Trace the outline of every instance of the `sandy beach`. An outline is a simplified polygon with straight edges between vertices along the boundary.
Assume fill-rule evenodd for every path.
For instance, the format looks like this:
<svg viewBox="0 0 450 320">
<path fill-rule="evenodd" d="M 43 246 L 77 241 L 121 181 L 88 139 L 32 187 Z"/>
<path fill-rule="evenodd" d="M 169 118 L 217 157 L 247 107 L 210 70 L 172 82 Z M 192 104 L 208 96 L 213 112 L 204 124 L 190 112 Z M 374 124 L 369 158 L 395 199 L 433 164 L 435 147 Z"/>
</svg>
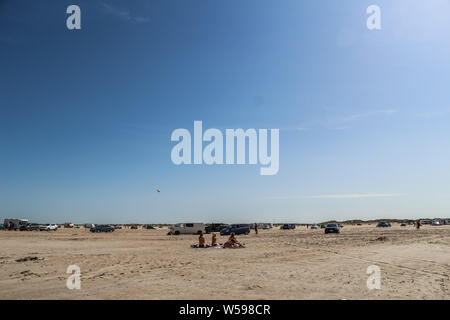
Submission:
<svg viewBox="0 0 450 320">
<path fill-rule="evenodd" d="M 240 249 L 194 249 L 189 246 L 197 242 L 197 235 L 167 236 L 167 229 L 151 230 L 139 230 L 124 229 L 109 233 L 94 234 L 85 229 L 61 229 L 55 232 L 24 231 L 0 231 L 0 299 L 450 299 L 450 226 L 424 226 L 418 231 L 413 226 L 401 227 L 396 223 L 390 228 L 377 228 L 374 224 L 359 226 L 345 225 L 340 234 L 324 234 L 323 229 L 313 230 L 302 227 L 292 230 L 270 229 L 237 238 L 247 246 Z M 66 272 L 68 265 L 78 265 L 81 270 L 81 290 L 68 290 L 65 282 L 69 276 Z M 366 272 L 369 265 L 378 265 L 381 271 L 381 289 L 369 290 L 366 283 L 369 276 Z M 218 236 L 219 242 L 224 242 L 227 238 Z M 375 240 L 380 236 L 386 236 L 384 240 Z M 211 235 L 206 235 L 207 241 L 211 241 Z"/>
</svg>

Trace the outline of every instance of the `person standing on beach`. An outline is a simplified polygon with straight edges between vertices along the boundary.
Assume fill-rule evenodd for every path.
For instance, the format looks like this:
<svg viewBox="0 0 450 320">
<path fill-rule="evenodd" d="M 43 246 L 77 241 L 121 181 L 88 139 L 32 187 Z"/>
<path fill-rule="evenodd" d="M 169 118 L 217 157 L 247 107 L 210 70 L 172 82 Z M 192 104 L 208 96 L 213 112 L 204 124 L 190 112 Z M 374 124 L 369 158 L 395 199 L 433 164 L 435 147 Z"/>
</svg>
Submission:
<svg viewBox="0 0 450 320">
<path fill-rule="evenodd" d="M 258 226 L 256 222 L 254 225 L 254 227 L 255 233 L 258 234 Z"/>
<path fill-rule="evenodd" d="M 420 228 L 420 221 L 418 221 L 420 220 L 416 221 L 416 229 L 419 230 Z"/>
</svg>

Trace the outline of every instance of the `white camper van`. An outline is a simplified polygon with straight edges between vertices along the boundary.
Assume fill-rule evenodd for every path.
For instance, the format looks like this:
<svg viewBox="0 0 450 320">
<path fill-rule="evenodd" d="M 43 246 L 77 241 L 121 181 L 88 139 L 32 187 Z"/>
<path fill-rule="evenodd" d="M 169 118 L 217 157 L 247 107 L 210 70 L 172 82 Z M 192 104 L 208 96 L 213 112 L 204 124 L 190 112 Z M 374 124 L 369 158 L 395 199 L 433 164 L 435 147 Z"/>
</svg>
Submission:
<svg viewBox="0 0 450 320">
<path fill-rule="evenodd" d="M 201 232 L 205 233 L 205 229 L 206 225 L 203 223 L 179 223 L 170 227 L 169 235 L 170 234 L 178 235 L 181 234 L 200 234 Z"/>
</svg>

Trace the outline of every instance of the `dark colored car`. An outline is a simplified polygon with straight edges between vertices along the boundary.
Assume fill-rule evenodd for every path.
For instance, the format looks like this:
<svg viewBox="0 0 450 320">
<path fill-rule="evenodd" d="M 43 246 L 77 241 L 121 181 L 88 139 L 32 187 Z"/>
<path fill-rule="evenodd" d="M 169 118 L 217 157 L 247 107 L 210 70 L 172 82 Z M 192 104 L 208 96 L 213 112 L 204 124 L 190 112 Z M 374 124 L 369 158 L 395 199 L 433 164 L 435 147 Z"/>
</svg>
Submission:
<svg viewBox="0 0 450 320">
<path fill-rule="evenodd" d="M 325 234 L 332 233 L 340 233 L 339 225 L 334 223 L 330 224 L 327 224 L 326 228 L 325 229 Z"/>
<path fill-rule="evenodd" d="M 323 224 L 321 224 L 320 227 L 321 229 L 325 229 L 327 227 Z"/>
<path fill-rule="evenodd" d="M 205 232 L 209 234 L 209 233 L 214 232 L 219 232 L 223 229 L 227 227 L 228 226 L 222 223 L 214 223 L 205 227 Z"/>
<path fill-rule="evenodd" d="M 36 223 L 30 223 L 20 226 L 19 230 L 22 231 L 39 231 L 40 229 L 40 225 Z"/>
<path fill-rule="evenodd" d="M 283 224 L 280 228 L 280 229 L 285 230 L 291 229 L 295 229 L 295 224 Z"/>
<path fill-rule="evenodd" d="M 150 230 L 156 230 L 157 228 L 151 225 L 147 225 L 143 228 Z"/>
<path fill-rule="evenodd" d="M 246 234 L 246 235 L 250 233 L 250 229 L 248 225 L 245 225 L 233 224 L 220 230 L 220 235 L 229 235 L 232 233 L 233 233 L 237 235 L 242 234 Z"/>
<path fill-rule="evenodd" d="M 401 225 L 399 226 L 406 227 L 406 223 L 401 223 Z"/>
<path fill-rule="evenodd" d="M 392 226 L 388 223 L 383 221 L 380 221 L 377 225 L 377 227 L 390 227 Z"/>
<path fill-rule="evenodd" d="M 112 232 L 116 229 L 115 228 L 108 225 L 96 225 L 96 226 L 91 228 L 90 231 L 93 232 Z"/>
</svg>

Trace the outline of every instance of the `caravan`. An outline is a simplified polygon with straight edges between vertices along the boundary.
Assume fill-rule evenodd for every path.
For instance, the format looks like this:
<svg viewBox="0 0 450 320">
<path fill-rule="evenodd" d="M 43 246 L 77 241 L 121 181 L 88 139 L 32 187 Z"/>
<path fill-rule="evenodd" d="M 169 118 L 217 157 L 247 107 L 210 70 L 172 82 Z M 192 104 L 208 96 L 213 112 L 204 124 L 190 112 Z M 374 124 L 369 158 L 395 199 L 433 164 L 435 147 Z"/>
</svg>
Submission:
<svg viewBox="0 0 450 320">
<path fill-rule="evenodd" d="M 182 234 L 195 234 L 206 233 L 205 227 L 207 226 L 203 223 L 179 223 L 172 226 L 170 228 L 169 234 L 177 235 Z"/>
<path fill-rule="evenodd" d="M 24 219 L 6 218 L 8 219 L 4 219 L 4 228 L 7 230 L 18 230 L 22 227 L 26 226 L 28 223 L 28 219 Z"/>
</svg>

